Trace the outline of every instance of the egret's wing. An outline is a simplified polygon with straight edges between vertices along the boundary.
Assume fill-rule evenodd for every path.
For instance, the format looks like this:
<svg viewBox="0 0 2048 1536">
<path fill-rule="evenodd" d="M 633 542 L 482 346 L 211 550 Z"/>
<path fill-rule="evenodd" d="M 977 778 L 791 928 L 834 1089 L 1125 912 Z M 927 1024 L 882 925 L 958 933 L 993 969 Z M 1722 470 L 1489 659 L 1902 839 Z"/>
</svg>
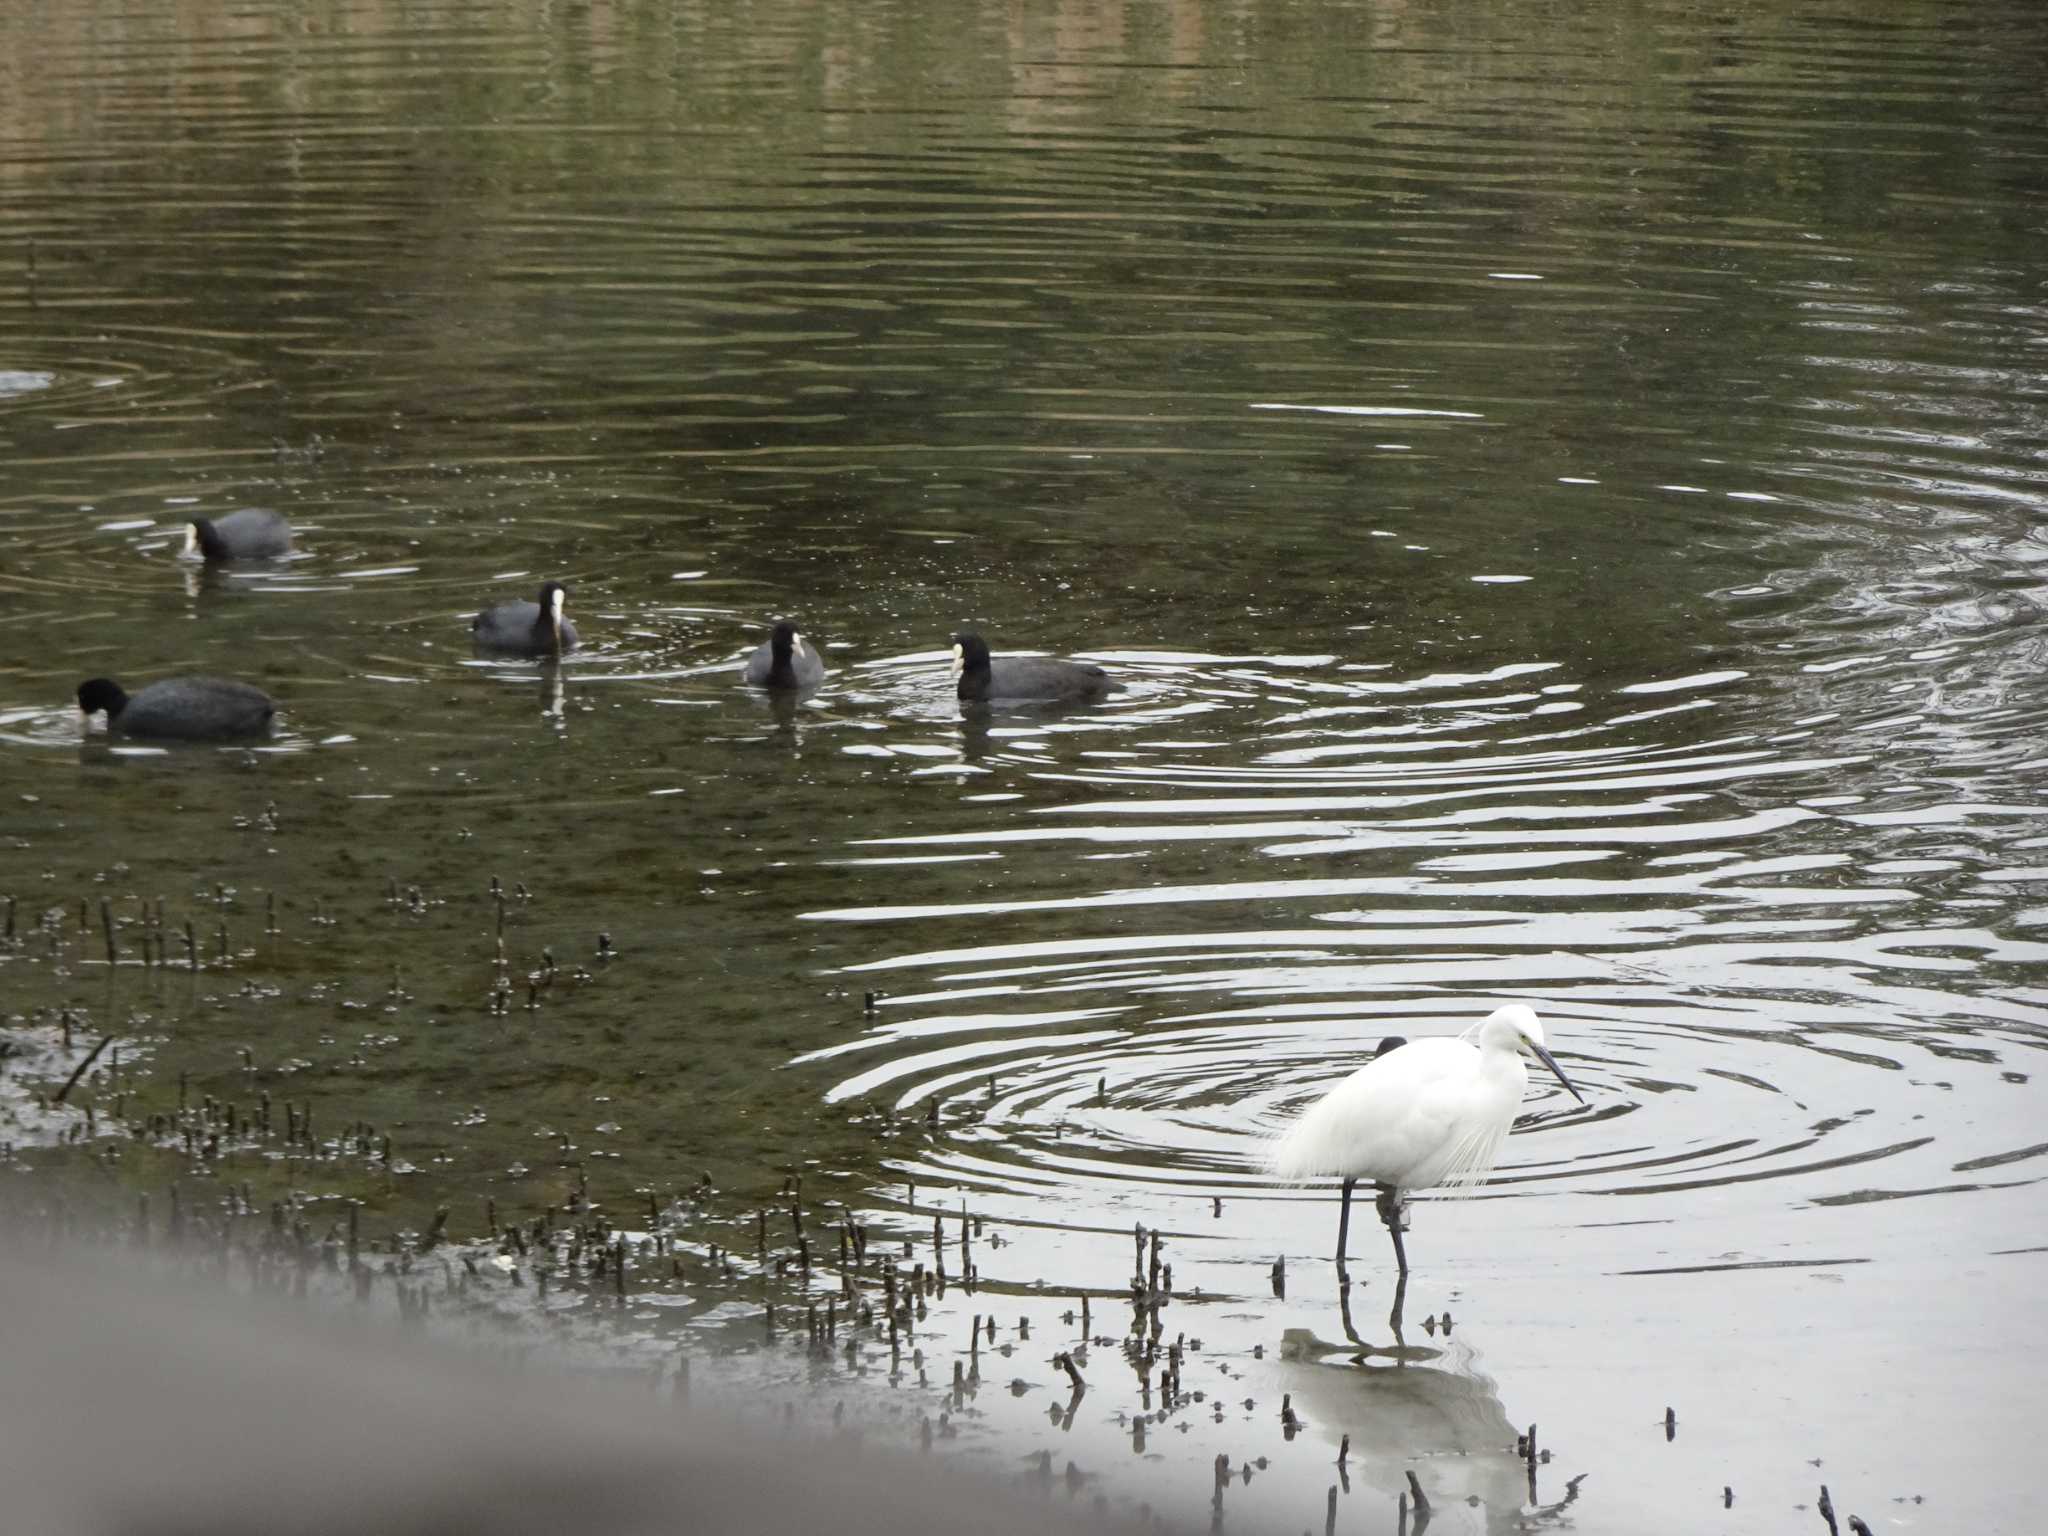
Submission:
<svg viewBox="0 0 2048 1536">
<path fill-rule="evenodd" d="M 1465 1100 L 1460 1084 L 1477 1069 L 1477 1051 L 1453 1038 L 1433 1037 L 1412 1041 L 1364 1065 L 1308 1109 L 1269 1149 L 1268 1166 L 1277 1177 L 1297 1181 L 1331 1173 L 1413 1188 L 1427 1187 L 1435 1179 L 1421 1179 L 1458 1138 L 1458 1118 Z"/>
</svg>

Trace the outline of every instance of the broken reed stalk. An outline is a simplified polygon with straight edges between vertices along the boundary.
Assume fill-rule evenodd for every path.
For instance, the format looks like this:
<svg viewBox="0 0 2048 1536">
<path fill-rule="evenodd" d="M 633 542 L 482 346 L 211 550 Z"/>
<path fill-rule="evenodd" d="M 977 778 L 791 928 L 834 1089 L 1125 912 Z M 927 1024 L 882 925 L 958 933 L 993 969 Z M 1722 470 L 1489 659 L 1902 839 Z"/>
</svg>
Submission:
<svg viewBox="0 0 2048 1536">
<path fill-rule="evenodd" d="M 1418 1515 L 1426 1514 L 1431 1507 L 1413 1470 L 1407 1469 L 1406 1476 L 1411 1495 L 1412 1505 Z"/>
<path fill-rule="evenodd" d="M 61 1104 L 104 1049 L 110 1044 L 115 1037 L 109 1035 L 102 1038 L 98 1044 L 79 1062 L 52 1100 L 53 1104 Z"/>
</svg>

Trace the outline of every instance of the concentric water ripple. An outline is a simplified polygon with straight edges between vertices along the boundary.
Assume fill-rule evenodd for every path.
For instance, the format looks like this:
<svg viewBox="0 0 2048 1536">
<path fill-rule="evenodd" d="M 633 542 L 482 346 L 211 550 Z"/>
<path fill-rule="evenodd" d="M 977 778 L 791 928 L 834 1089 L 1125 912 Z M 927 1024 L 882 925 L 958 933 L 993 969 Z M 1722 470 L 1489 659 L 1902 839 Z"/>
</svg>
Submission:
<svg viewBox="0 0 2048 1536">
<path fill-rule="evenodd" d="M 1530 1188 L 1619 1201 L 1614 1219 L 1666 1220 L 1698 1199 L 1761 1201 L 1786 1209 L 2032 1184 L 2045 1151 L 2019 1108 L 2048 1024 L 2041 994 L 2018 980 L 2048 957 L 2008 907 L 1999 847 L 2016 827 L 2048 828 L 2048 806 L 1998 793 L 1996 769 L 2013 758 L 1960 747 L 2007 731 L 2001 653 L 1953 648 L 1824 671 L 1836 708 L 1789 731 L 1723 733 L 1717 726 L 1789 707 L 1734 670 L 1607 689 L 1501 687 L 1557 668 L 1404 679 L 1313 663 L 1314 717 L 1299 709 L 1305 679 L 1249 660 L 1154 662 L 1140 673 L 1164 694 L 1236 688 L 1215 742 L 1158 740 L 1143 707 L 1085 712 L 1073 738 L 1020 721 L 983 745 L 982 770 L 1014 787 L 942 832 L 908 832 L 848 850 L 854 862 L 899 865 L 898 900 L 808 914 L 872 933 L 876 955 L 846 972 L 873 1000 L 875 1024 L 856 1039 L 803 1057 L 828 1102 L 868 1103 L 940 1128 L 926 1153 L 901 1167 L 914 1186 L 958 1188 L 1014 1218 L 1109 1227 L 1130 1204 L 1276 1193 L 1260 1170 L 1264 1141 L 1388 1035 L 1456 1033 L 1509 996 L 1535 1002 L 1586 1110 L 1539 1073 L 1490 1192 Z M 1006 866 L 1059 850 L 1077 878 L 1009 894 Z M 1920 702 L 1907 718 L 1896 708 L 1902 680 Z M 1575 708 L 1560 722 L 1545 707 L 1562 693 Z M 1637 708 L 1663 698 L 1698 709 Z"/>
</svg>

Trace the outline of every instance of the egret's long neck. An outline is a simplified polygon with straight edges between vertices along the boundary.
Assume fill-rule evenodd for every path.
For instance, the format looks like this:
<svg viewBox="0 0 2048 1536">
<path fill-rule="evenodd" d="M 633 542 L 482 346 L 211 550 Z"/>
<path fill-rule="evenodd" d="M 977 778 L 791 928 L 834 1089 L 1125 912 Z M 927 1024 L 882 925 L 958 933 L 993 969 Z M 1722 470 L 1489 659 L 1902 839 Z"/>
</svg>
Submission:
<svg viewBox="0 0 2048 1536">
<path fill-rule="evenodd" d="M 1519 1050 L 1507 1044 L 1490 1044 L 1481 1050 L 1480 1071 L 1491 1080 L 1511 1091 L 1517 1103 L 1525 1092 L 1528 1079 L 1527 1066 Z"/>
</svg>

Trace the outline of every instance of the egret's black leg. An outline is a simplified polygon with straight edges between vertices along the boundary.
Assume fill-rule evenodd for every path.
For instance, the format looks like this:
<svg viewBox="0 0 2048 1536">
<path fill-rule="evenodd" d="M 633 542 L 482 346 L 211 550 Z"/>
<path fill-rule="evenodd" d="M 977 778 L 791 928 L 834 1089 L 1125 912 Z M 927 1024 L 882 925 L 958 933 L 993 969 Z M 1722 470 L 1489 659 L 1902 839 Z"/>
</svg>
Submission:
<svg viewBox="0 0 2048 1536">
<path fill-rule="evenodd" d="M 1346 1336 L 1351 1342 L 1362 1350 L 1369 1348 L 1356 1330 L 1352 1317 L 1350 1305 L 1350 1283 L 1348 1279 L 1340 1277 L 1339 1292 L 1341 1322 Z"/>
<path fill-rule="evenodd" d="M 1343 1180 L 1339 1230 L 1336 1253 L 1336 1263 L 1340 1278 L 1346 1274 L 1346 1251 L 1348 1232 L 1349 1210 L 1356 1178 L 1348 1176 Z"/>
<path fill-rule="evenodd" d="M 1396 1255 L 1399 1274 L 1404 1277 L 1409 1273 L 1401 1232 L 1402 1202 L 1398 1188 L 1380 1183 L 1376 1203 L 1377 1209 L 1390 1234 Z"/>
<path fill-rule="evenodd" d="M 1403 1269 L 1397 1279 L 1392 1308 L 1390 1313 L 1389 1324 L 1397 1346 L 1405 1347 L 1405 1341 L 1402 1333 L 1405 1292 L 1408 1281 L 1407 1271 Z"/>
</svg>

